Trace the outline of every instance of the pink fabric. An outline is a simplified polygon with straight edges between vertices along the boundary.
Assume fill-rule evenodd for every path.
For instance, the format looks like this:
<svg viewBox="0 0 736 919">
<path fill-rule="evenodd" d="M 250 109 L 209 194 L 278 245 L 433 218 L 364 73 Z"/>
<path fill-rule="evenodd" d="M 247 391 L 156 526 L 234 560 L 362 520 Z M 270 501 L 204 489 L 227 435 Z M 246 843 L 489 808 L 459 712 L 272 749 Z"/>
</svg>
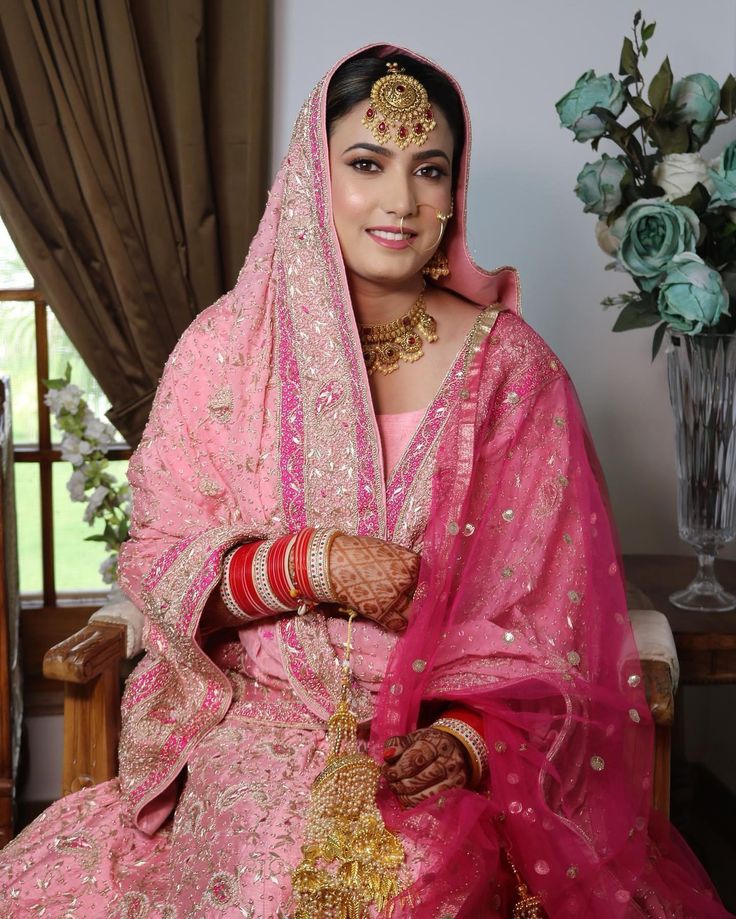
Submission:
<svg viewBox="0 0 736 919">
<path fill-rule="evenodd" d="M 415 411 L 377 414 L 376 419 L 383 449 L 384 467 L 384 477 L 388 478 L 401 457 L 425 412 L 427 408 L 422 408 Z"/>
<path fill-rule="evenodd" d="M 551 919 L 579 916 L 684 919 L 726 917 L 704 875 L 670 827 L 650 820 L 651 727 L 626 614 L 615 542 L 593 451 L 571 383 L 557 359 L 518 315 L 520 294 L 516 270 L 482 271 L 469 257 L 465 236 L 469 130 L 446 244 L 452 274 L 441 282 L 486 309 L 387 481 L 382 466 L 379 432 L 331 213 L 324 99 L 332 70 L 306 100 L 237 285 L 190 326 L 167 363 L 143 440 L 129 467 L 134 499 L 132 538 L 121 553 L 122 586 L 146 610 L 146 655 L 125 686 L 119 780 L 70 796 L 49 809 L 0 855 L 0 897 L 5 915 L 86 916 L 169 919 L 288 916 L 291 868 L 298 862 L 308 788 L 324 755 L 324 720 L 335 707 L 346 621 L 321 612 L 217 631 L 202 615 L 208 595 L 218 585 L 224 553 L 237 541 L 292 531 L 308 523 L 394 539 L 423 553 L 411 628 L 400 640 L 363 621 L 357 629 L 353 703 L 376 756 L 388 735 L 414 728 L 433 699 L 462 702 L 482 712 L 492 754 L 489 794 L 458 791 L 404 814 L 385 796 L 385 817 L 402 835 L 408 855 L 405 877 L 413 903 L 395 903 L 394 916 L 506 918 L 510 911 L 508 879 L 498 862 L 499 846 L 508 844 Z M 385 57 L 396 48 L 374 46 Z"/>
</svg>

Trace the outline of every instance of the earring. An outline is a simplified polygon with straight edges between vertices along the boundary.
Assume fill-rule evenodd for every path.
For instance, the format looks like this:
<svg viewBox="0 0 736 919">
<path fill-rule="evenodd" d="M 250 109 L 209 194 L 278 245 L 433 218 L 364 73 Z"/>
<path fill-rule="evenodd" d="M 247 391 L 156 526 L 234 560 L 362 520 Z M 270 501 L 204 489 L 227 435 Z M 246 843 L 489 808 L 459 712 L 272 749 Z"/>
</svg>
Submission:
<svg viewBox="0 0 736 919">
<path fill-rule="evenodd" d="M 446 255 L 441 249 L 437 249 L 431 259 L 426 263 L 422 269 L 422 273 L 437 281 L 441 277 L 445 277 L 450 274 L 449 263 Z"/>
</svg>

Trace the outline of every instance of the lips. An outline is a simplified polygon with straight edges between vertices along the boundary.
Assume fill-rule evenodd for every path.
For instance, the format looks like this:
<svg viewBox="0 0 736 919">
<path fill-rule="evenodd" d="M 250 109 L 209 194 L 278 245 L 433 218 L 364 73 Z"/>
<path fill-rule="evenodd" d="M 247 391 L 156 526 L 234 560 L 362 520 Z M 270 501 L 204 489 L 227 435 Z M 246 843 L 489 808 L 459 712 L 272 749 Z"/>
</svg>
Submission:
<svg viewBox="0 0 736 919">
<path fill-rule="evenodd" d="M 403 233 L 398 227 L 387 227 L 372 227 L 367 229 L 368 235 L 378 244 L 384 247 L 395 249 L 404 249 L 409 247 L 411 239 L 418 235 L 411 230 L 405 229 Z"/>
</svg>

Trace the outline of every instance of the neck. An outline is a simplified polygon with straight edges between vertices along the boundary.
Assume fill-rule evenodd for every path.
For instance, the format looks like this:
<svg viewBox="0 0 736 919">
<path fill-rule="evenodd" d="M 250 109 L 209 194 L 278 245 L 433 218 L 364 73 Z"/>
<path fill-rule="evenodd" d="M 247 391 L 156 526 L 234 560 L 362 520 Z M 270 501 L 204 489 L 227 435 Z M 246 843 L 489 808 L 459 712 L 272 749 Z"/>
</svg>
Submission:
<svg viewBox="0 0 736 919">
<path fill-rule="evenodd" d="M 385 324 L 398 318 L 408 311 L 414 303 L 424 287 L 422 276 L 416 276 L 390 287 L 354 277 L 349 279 L 349 285 L 356 321 L 359 326 L 371 326 Z"/>
</svg>

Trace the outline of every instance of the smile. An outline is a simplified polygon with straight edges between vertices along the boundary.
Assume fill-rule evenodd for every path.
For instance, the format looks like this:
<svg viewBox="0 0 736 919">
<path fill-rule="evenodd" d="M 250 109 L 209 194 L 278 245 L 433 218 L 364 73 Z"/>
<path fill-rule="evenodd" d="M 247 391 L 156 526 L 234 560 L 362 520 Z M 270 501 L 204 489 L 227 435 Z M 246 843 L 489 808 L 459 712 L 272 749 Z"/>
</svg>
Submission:
<svg viewBox="0 0 736 919">
<path fill-rule="evenodd" d="M 403 249 L 408 247 L 411 239 L 417 234 L 409 232 L 402 233 L 397 230 L 391 230 L 380 228 L 372 228 L 367 230 L 368 234 L 380 245 L 397 249 Z"/>
</svg>

